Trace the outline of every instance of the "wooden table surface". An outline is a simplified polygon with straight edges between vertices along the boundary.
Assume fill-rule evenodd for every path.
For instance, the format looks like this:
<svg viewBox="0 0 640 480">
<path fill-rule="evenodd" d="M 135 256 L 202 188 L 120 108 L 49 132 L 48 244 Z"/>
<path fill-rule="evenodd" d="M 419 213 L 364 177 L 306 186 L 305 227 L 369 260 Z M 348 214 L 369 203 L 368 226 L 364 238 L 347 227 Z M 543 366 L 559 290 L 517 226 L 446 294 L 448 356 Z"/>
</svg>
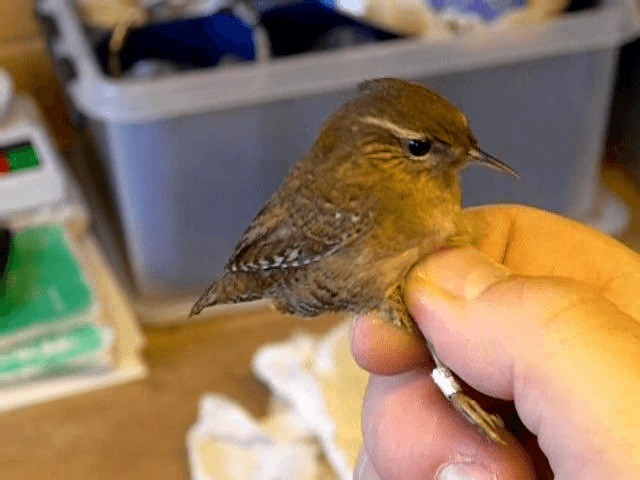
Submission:
<svg viewBox="0 0 640 480">
<path fill-rule="evenodd" d="M 221 393 L 239 402 L 253 414 L 259 416 L 265 413 L 269 391 L 251 372 L 251 358 L 261 344 L 285 339 L 300 328 L 313 332 L 324 332 L 337 323 L 340 317 L 330 316 L 309 322 L 262 311 L 234 315 L 175 327 L 145 329 L 147 344 L 145 358 L 150 370 L 148 379 L 0 414 L 0 479 L 189 479 L 186 445 L 186 431 L 196 421 L 199 398 L 206 392 Z"/>
</svg>

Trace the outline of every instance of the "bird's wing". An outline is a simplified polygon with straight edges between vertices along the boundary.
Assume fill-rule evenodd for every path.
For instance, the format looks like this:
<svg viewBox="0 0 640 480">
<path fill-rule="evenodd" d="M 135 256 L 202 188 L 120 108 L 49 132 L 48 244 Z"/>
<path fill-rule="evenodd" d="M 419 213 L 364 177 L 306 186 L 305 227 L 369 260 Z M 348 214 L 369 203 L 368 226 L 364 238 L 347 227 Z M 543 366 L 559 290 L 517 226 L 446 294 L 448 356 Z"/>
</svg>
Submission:
<svg viewBox="0 0 640 480">
<path fill-rule="evenodd" d="M 309 200 L 299 197 L 292 200 L 285 209 L 273 209 L 270 201 L 258 214 L 239 242 L 233 255 L 226 268 L 227 271 L 260 271 L 293 268 L 311 264 L 337 251 L 371 229 L 374 221 L 373 209 L 362 209 L 362 202 L 348 202 L 347 206 L 340 208 L 329 202 Z"/>
</svg>

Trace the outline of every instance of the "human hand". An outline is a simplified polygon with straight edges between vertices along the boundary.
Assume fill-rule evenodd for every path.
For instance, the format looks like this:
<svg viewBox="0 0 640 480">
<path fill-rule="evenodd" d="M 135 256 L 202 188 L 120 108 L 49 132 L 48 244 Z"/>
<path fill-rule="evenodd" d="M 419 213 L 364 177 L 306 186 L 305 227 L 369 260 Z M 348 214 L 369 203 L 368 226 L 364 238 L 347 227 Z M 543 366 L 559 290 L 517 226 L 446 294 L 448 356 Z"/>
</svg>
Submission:
<svg viewBox="0 0 640 480">
<path fill-rule="evenodd" d="M 491 443 L 460 417 L 439 392 L 429 376 L 429 355 L 422 340 L 370 316 L 355 320 L 352 331 L 352 350 L 357 361 L 372 373 L 363 406 L 364 445 L 355 474 L 356 479 L 464 478 L 531 479 L 546 476 L 547 462 L 558 479 L 640 478 L 640 281 L 640 257 L 614 240 L 580 224 L 527 207 L 497 206 L 471 210 L 469 214 L 488 225 L 477 249 L 465 248 L 438 253 L 412 269 L 405 286 L 405 301 L 420 330 L 431 340 L 441 360 L 474 389 L 492 397 L 512 401 L 523 423 L 538 439 L 523 431 L 504 433 L 508 446 Z"/>
</svg>

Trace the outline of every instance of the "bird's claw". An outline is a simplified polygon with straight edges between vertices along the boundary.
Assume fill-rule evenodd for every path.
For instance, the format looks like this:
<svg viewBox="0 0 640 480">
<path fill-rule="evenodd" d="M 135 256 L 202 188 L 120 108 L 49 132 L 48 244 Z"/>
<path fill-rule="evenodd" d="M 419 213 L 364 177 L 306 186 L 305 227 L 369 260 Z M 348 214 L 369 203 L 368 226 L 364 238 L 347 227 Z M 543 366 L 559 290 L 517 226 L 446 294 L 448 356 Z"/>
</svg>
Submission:
<svg viewBox="0 0 640 480">
<path fill-rule="evenodd" d="M 499 430 L 504 428 L 504 423 L 500 416 L 488 413 L 473 399 L 460 391 L 448 397 L 458 411 L 470 422 L 489 438 L 497 443 L 507 445 L 500 435 Z"/>
</svg>

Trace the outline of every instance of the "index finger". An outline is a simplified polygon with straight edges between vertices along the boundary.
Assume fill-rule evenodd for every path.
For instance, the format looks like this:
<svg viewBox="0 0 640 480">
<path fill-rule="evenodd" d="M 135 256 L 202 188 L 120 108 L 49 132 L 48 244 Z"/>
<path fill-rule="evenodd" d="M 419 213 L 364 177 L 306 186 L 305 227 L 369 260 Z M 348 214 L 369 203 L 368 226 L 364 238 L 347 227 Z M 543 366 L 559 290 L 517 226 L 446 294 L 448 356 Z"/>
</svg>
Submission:
<svg viewBox="0 0 640 480">
<path fill-rule="evenodd" d="M 588 226 L 552 213 L 525 206 L 513 205 L 496 205 L 479 207 L 465 210 L 465 215 L 481 230 L 476 247 L 495 261 L 503 264 L 519 274 L 528 275 L 560 276 L 584 282 L 594 287 L 626 313 L 640 319 L 640 296 L 636 295 L 640 287 L 640 256 L 615 239 Z"/>
</svg>

